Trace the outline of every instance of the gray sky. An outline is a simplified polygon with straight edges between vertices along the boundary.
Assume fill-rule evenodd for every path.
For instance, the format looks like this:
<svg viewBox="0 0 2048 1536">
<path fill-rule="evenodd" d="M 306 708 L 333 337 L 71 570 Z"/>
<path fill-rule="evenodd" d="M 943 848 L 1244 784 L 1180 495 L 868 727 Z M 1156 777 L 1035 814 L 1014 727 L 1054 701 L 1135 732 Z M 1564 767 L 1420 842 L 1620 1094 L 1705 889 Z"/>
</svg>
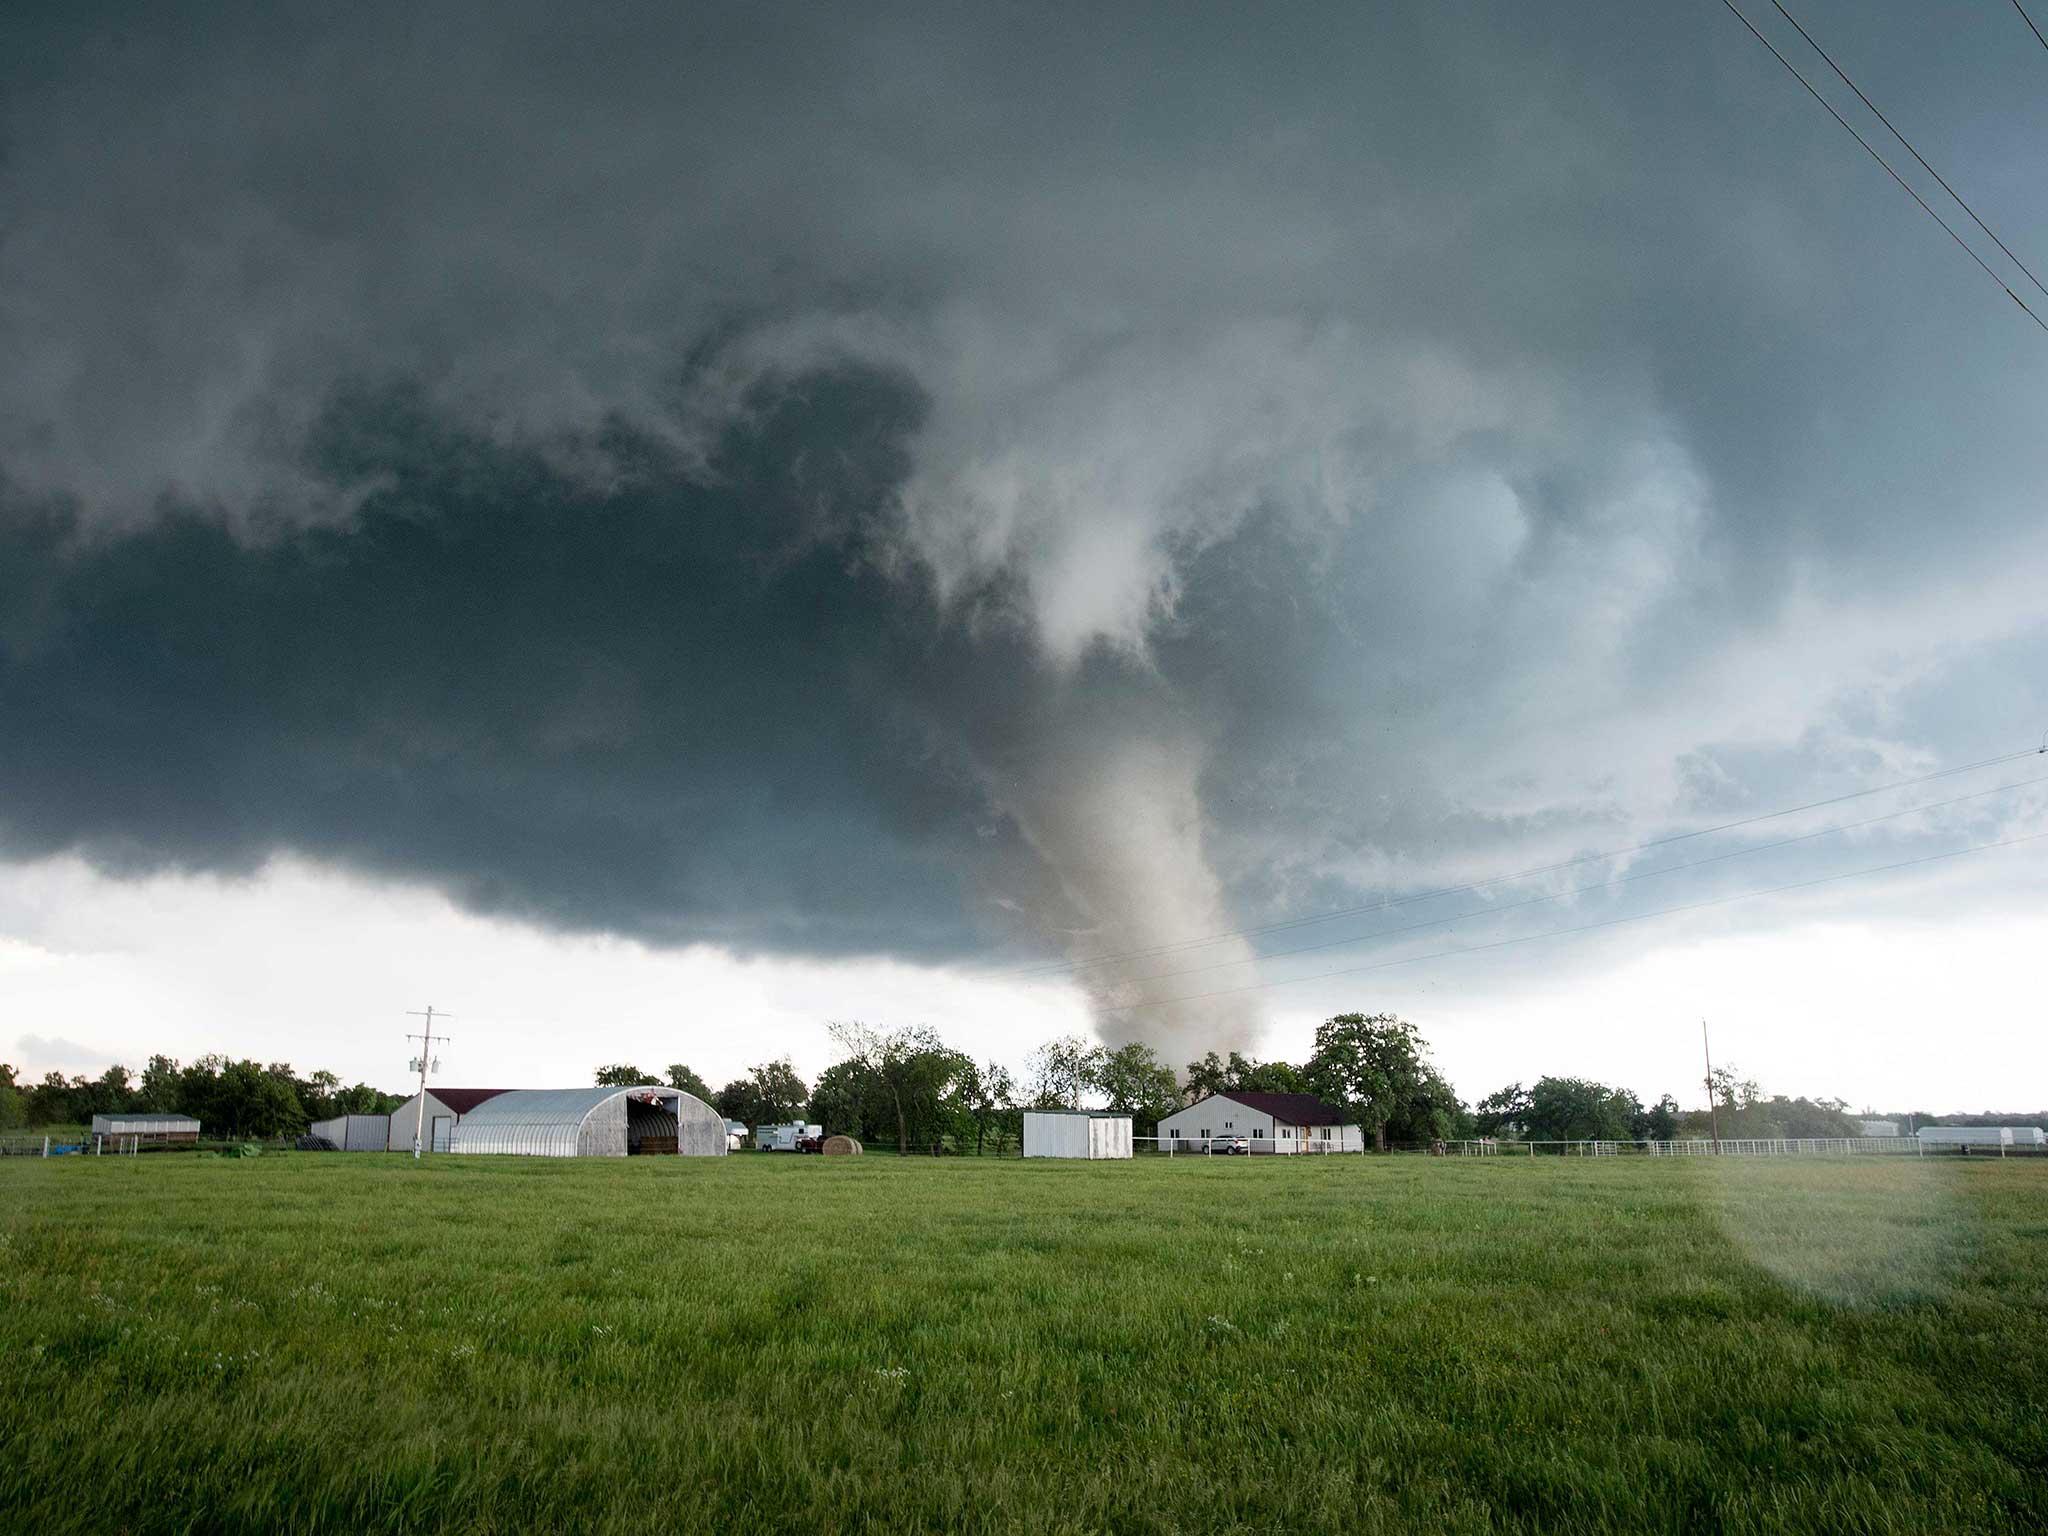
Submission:
<svg viewBox="0 0 2048 1536">
<path fill-rule="evenodd" d="M 2028 1026 L 2046 841 L 1703 908 L 1696 904 L 2048 831 L 2043 763 L 2023 759 L 1719 836 L 1279 933 L 1243 932 L 1637 844 L 2036 746 L 2048 725 L 2043 335 L 1719 7 L 1445 5 L 1189 15 L 1184 9 L 610 7 L 600 22 L 549 7 L 11 11 L 0 27 L 0 966 L 1 1052 L 33 1071 L 223 1048 L 396 1082 L 401 1010 L 433 1001 L 466 1017 L 462 1078 L 574 1081 L 597 1059 L 688 1060 L 715 1078 L 785 1048 L 817 1071 L 828 1017 L 927 1023 L 1011 1060 L 1056 1029 L 1296 1055 L 1320 1012 L 1392 1006 L 1418 1020 L 1467 1098 L 1550 1069 L 1685 1094 L 1703 1010 L 1767 1085 L 1903 1106 L 2038 1102 L 2048 1055 Z M 2000 9 L 1812 4 L 1800 17 L 2038 273 L 2048 259 L 2048 55 Z M 1858 829 L 1653 874 L 1854 819 Z"/>
</svg>

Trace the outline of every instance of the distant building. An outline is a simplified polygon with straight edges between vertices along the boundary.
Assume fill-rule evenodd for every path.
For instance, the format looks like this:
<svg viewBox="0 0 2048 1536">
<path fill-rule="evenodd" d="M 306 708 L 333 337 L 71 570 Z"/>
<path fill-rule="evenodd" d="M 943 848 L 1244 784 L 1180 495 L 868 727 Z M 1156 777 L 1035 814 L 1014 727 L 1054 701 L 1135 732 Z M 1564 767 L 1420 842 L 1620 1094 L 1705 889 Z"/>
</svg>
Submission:
<svg viewBox="0 0 2048 1536">
<path fill-rule="evenodd" d="M 415 1093 L 389 1115 L 388 1149 L 395 1151 L 411 1151 L 417 1126 L 423 1152 L 444 1152 L 450 1150 L 452 1132 L 458 1121 L 485 1102 L 506 1092 L 502 1089 L 467 1089 L 434 1087 L 426 1091 L 423 1117 L 421 1113 L 421 1095 Z"/>
<path fill-rule="evenodd" d="M 725 1156 L 729 1148 L 725 1122 L 710 1106 L 683 1090 L 644 1084 L 632 1087 L 605 1086 L 547 1090 L 508 1090 L 496 1092 L 465 1113 L 453 1125 L 448 1149 L 459 1155 L 520 1155 L 556 1157 L 654 1155 Z"/>
<path fill-rule="evenodd" d="M 309 1128 L 310 1135 L 330 1142 L 337 1150 L 380 1152 L 388 1149 L 391 1135 L 390 1115 L 349 1114 L 312 1123 Z M 408 1130 L 406 1146 L 410 1148 L 410 1134 Z"/>
<path fill-rule="evenodd" d="M 1130 1115 L 1105 1111 L 1052 1109 L 1024 1111 L 1022 1132 L 1024 1158 L 1129 1159 L 1133 1154 L 1132 1121 Z"/>
<path fill-rule="evenodd" d="M 1898 1138 L 1901 1134 L 1899 1123 L 1893 1120 L 1866 1119 L 1858 1122 L 1860 1136 L 1868 1138 Z"/>
<path fill-rule="evenodd" d="M 2035 1126 L 1930 1126 L 1919 1129 L 1917 1135 L 1923 1146 L 1945 1145 L 1970 1147 L 1975 1146 L 2034 1148 L 2048 1146 L 2048 1133 Z"/>
<path fill-rule="evenodd" d="M 1307 1094 L 1244 1091 L 1211 1095 L 1161 1120 L 1158 1133 L 1163 1145 L 1170 1144 L 1174 1150 L 1203 1151 L 1211 1142 L 1243 1138 L 1251 1152 L 1289 1154 L 1363 1151 L 1365 1143 L 1362 1126 L 1349 1122 L 1343 1111 Z"/>
<path fill-rule="evenodd" d="M 202 1123 L 194 1117 L 152 1112 L 94 1115 L 90 1128 L 93 1135 L 138 1140 L 144 1143 L 184 1143 L 197 1142 Z"/>
<path fill-rule="evenodd" d="M 744 1122 L 729 1119 L 725 1122 L 728 1141 L 728 1151 L 737 1151 L 741 1149 L 742 1142 L 748 1133 L 748 1128 Z"/>
</svg>

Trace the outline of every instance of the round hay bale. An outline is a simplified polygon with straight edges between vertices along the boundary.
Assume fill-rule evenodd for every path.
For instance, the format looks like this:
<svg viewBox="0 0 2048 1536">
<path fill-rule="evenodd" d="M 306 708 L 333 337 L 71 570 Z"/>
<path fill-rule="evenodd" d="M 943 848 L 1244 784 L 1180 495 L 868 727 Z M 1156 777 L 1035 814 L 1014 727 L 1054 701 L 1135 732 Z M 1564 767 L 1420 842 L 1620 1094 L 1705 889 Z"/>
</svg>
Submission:
<svg viewBox="0 0 2048 1536">
<path fill-rule="evenodd" d="M 825 1139 L 821 1149 L 823 1154 L 840 1156 L 859 1155 L 863 1152 L 862 1144 L 857 1140 L 847 1135 L 834 1135 Z"/>
</svg>

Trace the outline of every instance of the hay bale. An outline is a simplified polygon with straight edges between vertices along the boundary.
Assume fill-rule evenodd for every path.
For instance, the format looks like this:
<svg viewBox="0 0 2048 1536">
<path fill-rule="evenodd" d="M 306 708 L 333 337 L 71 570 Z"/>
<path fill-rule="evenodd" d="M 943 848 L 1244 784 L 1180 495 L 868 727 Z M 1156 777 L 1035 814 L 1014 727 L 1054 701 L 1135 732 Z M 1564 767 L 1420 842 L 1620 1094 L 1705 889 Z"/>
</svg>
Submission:
<svg viewBox="0 0 2048 1536">
<path fill-rule="evenodd" d="M 823 1155 L 860 1155 L 864 1149 L 858 1140 L 846 1135 L 833 1135 L 825 1139 L 821 1148 Z"/>
</svg>

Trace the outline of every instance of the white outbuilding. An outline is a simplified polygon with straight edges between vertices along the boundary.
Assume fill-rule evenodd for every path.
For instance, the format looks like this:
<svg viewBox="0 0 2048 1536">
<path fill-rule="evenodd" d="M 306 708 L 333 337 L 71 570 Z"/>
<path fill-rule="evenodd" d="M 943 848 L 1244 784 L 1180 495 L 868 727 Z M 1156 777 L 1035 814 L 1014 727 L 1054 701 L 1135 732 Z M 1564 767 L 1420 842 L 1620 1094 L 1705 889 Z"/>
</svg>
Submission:
<svg viewBox="0 0 2048 1536">
<path fill-rule="evenodd" d="M 481 1104 L 507 1091 L 501 1089 L 447 1088 L 438 1086 L 427 1089 L 424 1095 L 416 1094 L 399 1105 L 389 1116 L 388 1150 L 411 1152 L 415 1133 L 419 1133 L 423 1152 L 445 1152 L 450 1150 L 453 1129 L 462 1117 L 472 1112 Z"/>
<path fill-rule="evenodd" d="M 1923 1146 L 1995 1147 L 2000 1149 L 2016 1146 L 2030 1148 L 2048 1146 L 2048 1134 L 2033 1126 L 1931 1126 L 1918 1129 L 1917 1136 Z"/>
<path fill-rule="evenodd" d="M 1127 1159 L 1133 1155 L 1132 1117 L 1108 1111 L 1049 1109 L 1023 1112 L 1023 1154 L 1026 1158 Z"/>
<path fill-rule="evenodd" d="M 1158 1134 L 1163 1148 L 1196 1152 L 1225 1147 L 1262 1154 L 1290 1154 L 1364 1151 L 1363 1127 L 1349 1122 L 1344 1112 L 1309 1094 L 1238 1091 L 1226 1094 L 1212 1094 L 1160 1121 Z"/>
<path fill-rule="evenodd" d="M 116 1114 L 97 1114 L 92 1118 L 91 1128 L 93 1136 L 152 1143 L 196 1142 L 202 1123 L 195 1117 L 157 1112 L 136 1112 Z"/>
</svg>

